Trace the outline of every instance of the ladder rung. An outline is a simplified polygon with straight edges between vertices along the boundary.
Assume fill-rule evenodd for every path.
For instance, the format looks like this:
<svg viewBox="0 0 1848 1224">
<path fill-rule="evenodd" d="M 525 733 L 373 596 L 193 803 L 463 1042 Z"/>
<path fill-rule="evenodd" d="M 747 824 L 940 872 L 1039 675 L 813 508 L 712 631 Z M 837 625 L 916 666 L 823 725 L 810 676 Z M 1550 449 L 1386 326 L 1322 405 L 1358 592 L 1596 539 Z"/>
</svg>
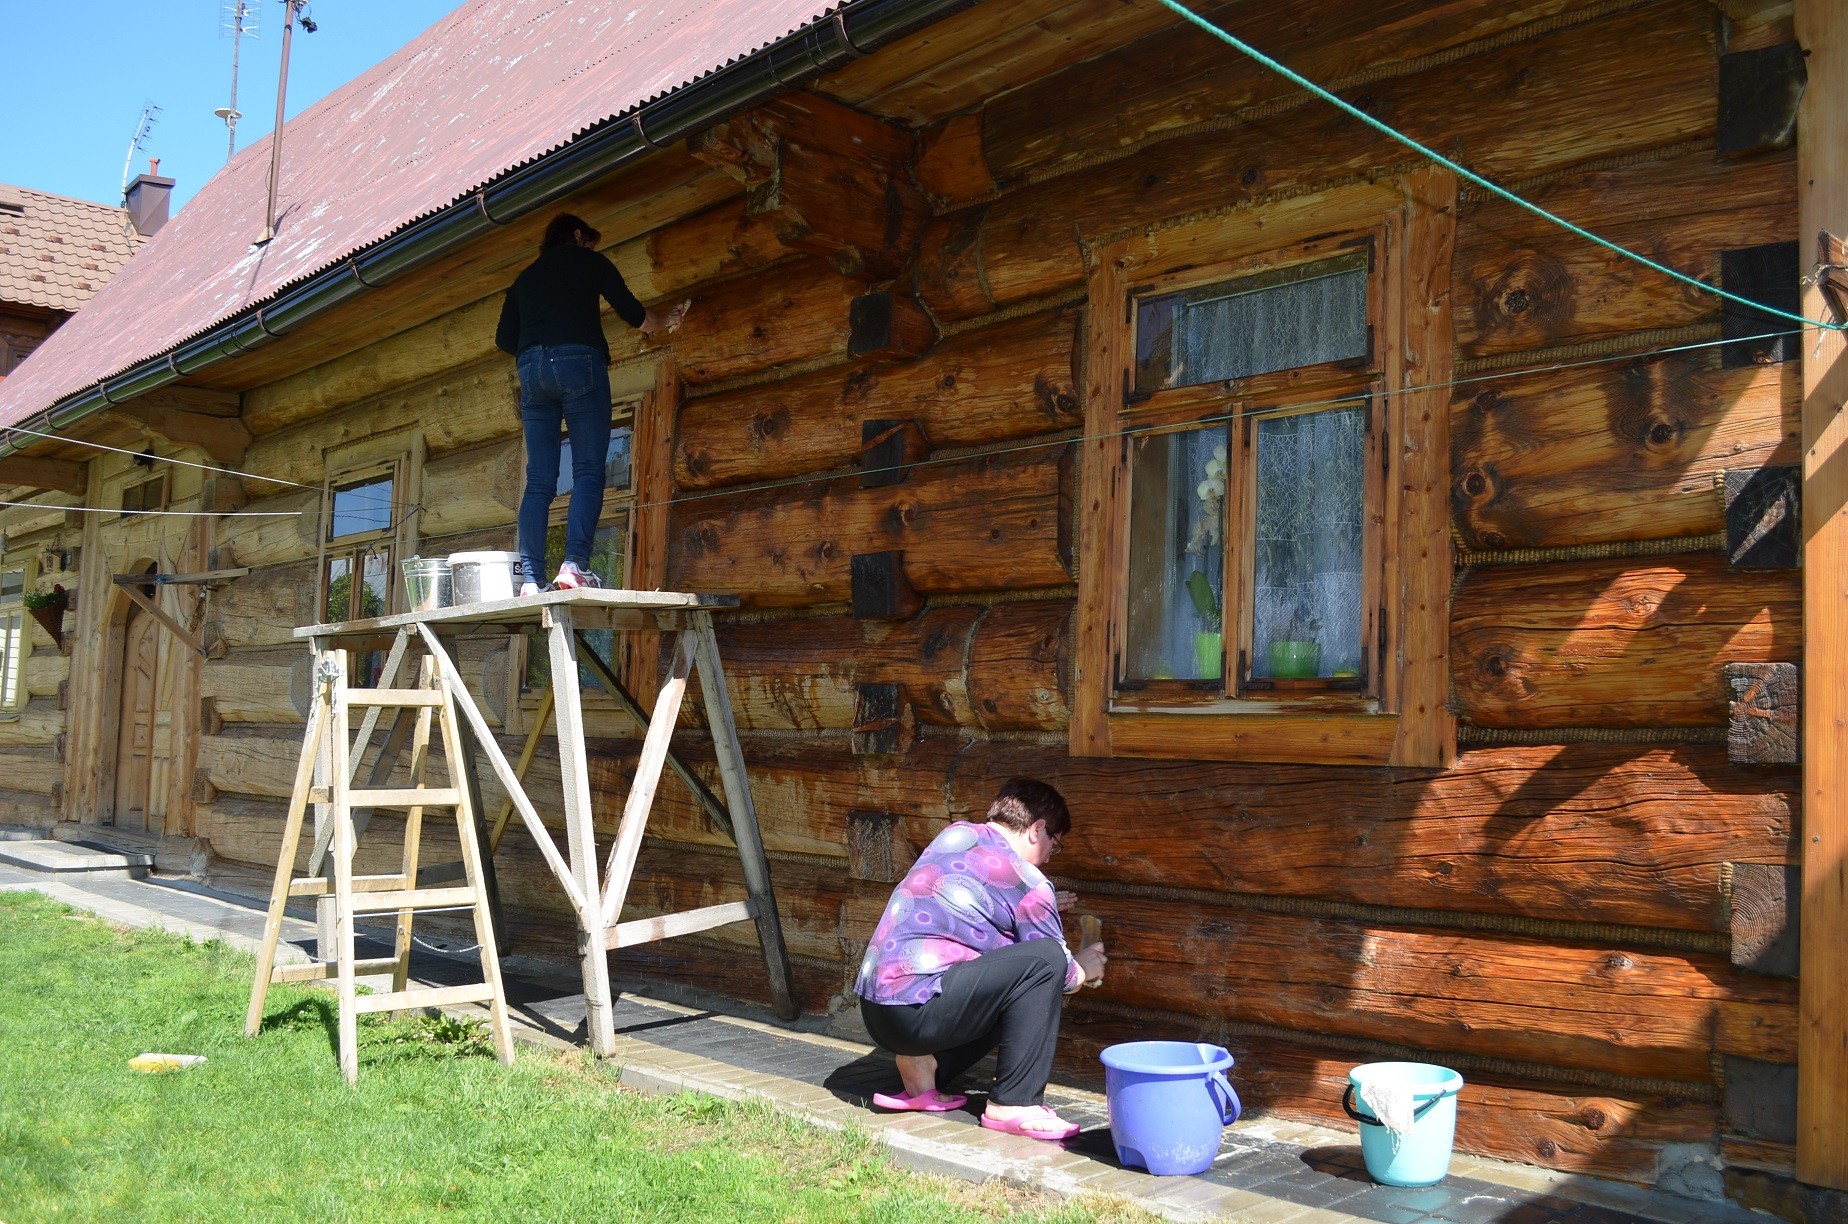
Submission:
<svg viewBox="0 0 1848 1224">
<path fill-rule="evenodd" d="M 494 987 L 487 982 L 466 985 L 435 988 L 411 989 L 404 991 L 358 996 L 355 1009 L 359 1014 L 427 1007 L 440 1007 L 462 1003 L 491 1001 L 494 997 Z"/>
<path fill-rule="evenodd" d="M 397 808 L 458 806 L 462 801 L 459 789 L 452 787 L 419 787 L 413 788 L 370 789 L 353 788 L 348 791 L 348 801 L 351 808 Z"/>
<path fill-rule="evenodd" d="M 339 975 L 337 962 L 309 962 L 311 963 L 274 967 L 271 977 L 272 983 L 333 979 Z M 355 960 L 355 973 L 359 975 L 395 969 L 398 960 L 394 957 Z"/>
<path fill-rule="evenodd" d="M 755 918 L 756 907 L 754 902 L 747 900 L 710 906 L 674 914 L 664 915 L 621 923 L 610 929 L 606 937 L 606 948 L 613 950 L 692 933 Z"/>
<path fill-rule="evenodd" d="M 407 707 L 440 706 L 444 703 L 445 695 L 442 689 L 347 689 L 348 704 L 352 706 Z"/>
<path fill-rule="evenodd" d="M 408 909 L 474 906 L 479 902 L 474 888 L 465 887 L 388 891 L 355 895 L 353 905 L 355 913 L 381 912 Z"/>
<path fill-rule="evenodd" d="M 408 882 L 402 873 L 386 875 L 359 875 L 354 877 L 352 886 L 355 893 L 371 893 L 405 888 Z M 290 881 L 289 895 L 317 897 L 334 895 L 334 883 L 329 877 L 304 877 Z"/>
</svg>

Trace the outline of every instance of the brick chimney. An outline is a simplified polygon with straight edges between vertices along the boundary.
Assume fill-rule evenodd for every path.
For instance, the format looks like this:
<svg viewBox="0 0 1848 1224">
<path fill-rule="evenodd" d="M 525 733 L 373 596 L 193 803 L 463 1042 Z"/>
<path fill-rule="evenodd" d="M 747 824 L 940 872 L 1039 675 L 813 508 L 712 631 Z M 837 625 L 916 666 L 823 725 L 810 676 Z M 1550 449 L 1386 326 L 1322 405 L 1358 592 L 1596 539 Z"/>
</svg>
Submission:
<svg viewBox="0 0 1848 1224">
<path fill-rule="evenodd" d="M 134 228 L 144 237 L 151 236 L 168 221 L 171 192 L 176 180 L 158 176 L 159 158 L 151 158 L 148 172 L 137 176 L 128 186 L 124 202 Z"/>
</svg>

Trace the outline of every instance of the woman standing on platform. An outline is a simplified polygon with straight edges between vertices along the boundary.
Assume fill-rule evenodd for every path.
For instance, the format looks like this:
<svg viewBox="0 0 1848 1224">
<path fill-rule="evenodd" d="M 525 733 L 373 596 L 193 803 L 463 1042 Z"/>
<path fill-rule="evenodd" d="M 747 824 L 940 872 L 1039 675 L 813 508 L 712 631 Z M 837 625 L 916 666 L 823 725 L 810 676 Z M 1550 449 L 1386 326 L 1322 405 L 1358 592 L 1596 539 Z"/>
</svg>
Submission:
<svg viewBox="0 0 1848 1224">
<path fill-rule="evenodd" d="M 934 839 L 897 887 L 872 937 L 855 986 L 871 1039 L 896 1055 L 905 1093 L 876 1095 L 873 1103 L 889 1109 L 939 1111 L 958 1109 L 967 1099 L 941 1091 L 998 1044 L 997 1071 L 981 1125 L 1046 1141 L 1069 1138 L 1079 1130 L 1042 1104 L 1057 1042 L 1063 996 L 1102 978 L 1107 960 L 1101 942 L 1069 953 L 1058 913 L 1076 900 L 1070 893 L 1056 893 L 1040 869 L 1057 853 L 1072 821 L 1060 793 L 1043 782 L 1016 778 L 1003 785 L 982 824 L 957 821 Z"/>
<path fill-rule="evenodd" d="M 627 286 L 613 262 L 595 248 L 601 235 L 580 218 L 569 213 L 556 216 L 546 228 L 538 258 L 518 275 L 507 293 L 496 333 L 496 346 L 517 358 L 526 459 L 525 485 L 517 519 L 523 596 L 537 595 L 544 580 L 548 512 L 557 487 L 562 431 L 571 437 L 573 485 L 567 516 L 564 558 L 551 587 L 568 590 L 601 585 L 587 567 L 604 496 L 605 464 L 611 429 L 612 401 L 608 371 L 610 356 L 600 317 L 599 297 L 628 324 L 650 337 L 677 329 L 689 303 L 665 313 L 644 308 Z"/>
</svg>

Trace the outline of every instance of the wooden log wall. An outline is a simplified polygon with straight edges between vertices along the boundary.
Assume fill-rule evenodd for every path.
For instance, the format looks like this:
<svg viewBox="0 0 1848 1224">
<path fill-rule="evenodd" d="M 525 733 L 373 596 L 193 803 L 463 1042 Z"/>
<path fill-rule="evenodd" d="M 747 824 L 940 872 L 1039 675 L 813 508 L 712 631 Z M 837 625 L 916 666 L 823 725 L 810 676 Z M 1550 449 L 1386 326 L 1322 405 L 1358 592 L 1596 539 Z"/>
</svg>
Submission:
<svg viewBox="0 0 1848 1224">
<path fill-rule="evenodd" d="M 1797 461 L 1795 365 L 1722 363 L 1718 302 L 1572 239 L 1502 202 L 1466 195 L 1456 227 L 1451 509 L 1458 564 L 1450 614 L 1451 695 L 1463 749 L 1446 771 L 1071 759 L 1065 747 L 1072 700 L 1076 457 L 1087 244 L 1204 209 L 1253 208 L 1408 164 L 1408 154 L 1142 6 L 1036 0 L 1032 30 L 978 8 L 920 42 L 936 66 L 901 70 L 877 56 L 819 87 L 918 131 L 912 178 L 931 206 L 899 276 L 874 280 L 891 251 L 854 258 L 688 173 L 684 216 L 618 237 L 617 260 L 646 297 L 695 299 L 672 353 L 682 388 L 672 444 L 667 586 L 740 595 L 718 630 L 805 1008 L 850 1013 L 852 973 L 897 871 L 951 818 L 978 818 L 1001 779 L 1040 775 L 1065 791 L 1078 821 L 1056 870 L 1112 933 L 1112 979 L 1071 1004 L 1064 1070 L 1091 1076 L 1100 1045 L 1133 1036 L 1198 1034 L 1233 1045 L 1248 1099 L 1286 1114 L 1339 1122 L 1339 1080 L 1353 1062 L 1408 1053 L 1456 1064 L 1468 1077 L 1460 1141 L 1474 1151 L 1648 1182 L 1664 1146 L 1770 1141 L 1722 1133 L 1725 1058 L 1795 1061 L 1796 984 L 1733 963 L 1734 869 L 1794 862 L 1798 771 L 1729 760 L 1727 665 L 1801 662 L 1798 571 L 1740 567 L 1727 480 Z M 1732 28 L 1701 0 L 1523 0 L 1517 3 L 1313 2 L 1211 10 L 1366 107 L 1578 222 L 1698 277 L 1718 278 L 1722 251 L 1795 239 L 1795 169 L 1787 150 L 1724 159 L 1715 152 L 1718 63 Z M 489 299 L 246 394 L 251 470 L 317 484 L 323 447 L 414 424 L 427 438 L 421 529 L 427 538 L 508 542 L 520 475 L 510 365 L 488 349 Z M 232 869 L 272 855 L 307 682 L 288 629 L 311 615 L 316 530 L 311 516 L 223 523 L 217 559 L 254 570 L 213 600 L 196 792 L 199 831 Z M 636 914 L 741 897 L 735 856 L 677 783 L 666 781 L 637 876 Z M 618 954 L 618 975 L 755 999 L 761 975 L 744 927 Z M 524 833 L 502 846 L 501 883 L 517 951 L 573 959 L 567 914 Z M 593 792 L 612 823 L 633 768 L 634 730 L 614 712 L 594 711 Z M 869 294 L 923 329 L 870 347 L 856 327 Z M 249 507 L 313 511 L 318 493 L 250 488 Z M 531 787 L 555 822 L 556 759 L 545 749 Z M 876 736 L 864 724 L 871 690 L 900 711 Z M 688 757 L 717 783 L 696 719 L 687 715 Z M 511 752 L 524 725 L 518 708 L 493 710 Z M 483 677 L 510 664 L 486 651 L 467 664 Z M 643 350 L 613 327 L 619 361 Z"/>
</svg>

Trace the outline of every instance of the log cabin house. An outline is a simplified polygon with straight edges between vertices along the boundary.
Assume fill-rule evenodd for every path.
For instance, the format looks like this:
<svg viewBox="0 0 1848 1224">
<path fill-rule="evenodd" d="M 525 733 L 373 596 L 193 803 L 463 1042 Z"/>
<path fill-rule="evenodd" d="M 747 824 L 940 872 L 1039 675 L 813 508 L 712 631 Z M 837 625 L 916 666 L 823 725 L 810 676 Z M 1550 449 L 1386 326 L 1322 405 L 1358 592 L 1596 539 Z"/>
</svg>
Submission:
<svg viewBox="0 0 1848 1224">
<path fill-rule="evenodd" d="M 1063 1069 L 1086 1077 L 1100 1046 L 1135 1034 L 1204 1035 L 1233 1047 L 1246 1100 L 1286 1115 L 1335 1122 L 1348 1066 L 1414 1051 L 1464 1072 L 1464 1150 L 1790 1208 L 1804 1185 L 1848 1188 L 1848 939 L 1844 457 L 1827 425 L 1844 398 L 1842 345 L 1665 279 L 1470 187 L 1145 0 L 676 0 L 653 9 L 475 0 L 285 129 L 278 235 L 261 245 L 267 144 L 244 151 L 0 389 L 6 443 L 0 612 L 11 619 L 0 689 L 0 821 L 141 841 L 221 884 L 264 890 L 309 698 L 308 658 L 290 629 L 399 606 L 403 558 L 511 544 L 522 469 L 513 365 L 491 343 L 502 292 L 558 209 L 585 215 L 644 302 L 693 301 L 685 327 L 655 346 L 611 320 L 618 422 L 596 563 L 613 584 L 737 594 L 719 630 L 805 1013 L 850 1024 L 853 971 L 892 882 L 945 820 L 979 815 L 1001 779 L 1040 775 L 1069 797 L 1078 822 L 1055 872 L 1106 923 L 1111 980 L 1069 1003 Z M 1848 18 L 1832 0 L 1198 0 L 1193 7 L 1386 121 L 1597 233 L 1755 300 L 1820 317 L 1823 299 L 1798 285 L 1819 230 L 1848 231 Z M 742 896 L 735 855 L 671 780 L 637 871 L 638 914 Z M 761 1002 L 763 975 L 749 926 L 616 954 L 617 977 Z M 529 842 L 516 828 L 497 855 L 513 952 L 571 962 L 574 928 Z M 512 753 L 531 729 L 549 676 L 519 638 L 465 658 Z M 608 702 L 590 712 L 595 792 L 615 821 L 638 731 Z M 56 584 L 71 594 L 58 643 L 19 604 Z M 624 658 L 629 682 L 647 691 L 657 663 L 644 642 Z M 533 793 L 557 764 L 542 741 Z"/>
</svg>

